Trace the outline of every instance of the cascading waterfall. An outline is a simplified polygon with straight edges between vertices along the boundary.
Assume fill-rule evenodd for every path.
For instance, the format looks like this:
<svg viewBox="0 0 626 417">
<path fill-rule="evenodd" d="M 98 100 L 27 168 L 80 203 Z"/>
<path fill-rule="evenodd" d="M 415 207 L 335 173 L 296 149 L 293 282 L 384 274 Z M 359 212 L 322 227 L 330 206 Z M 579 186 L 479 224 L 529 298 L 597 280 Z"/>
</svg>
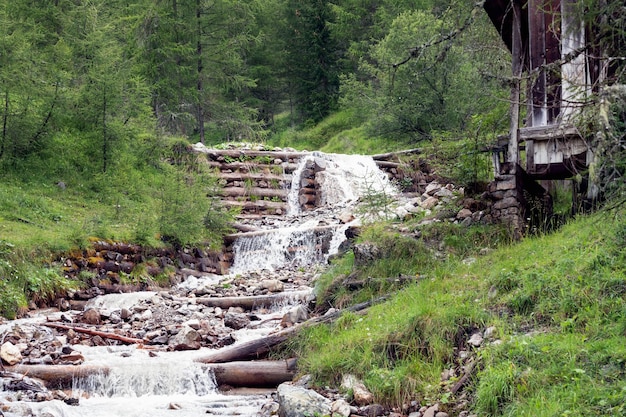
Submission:
<svg viewBox="0 0 626 417">
<path fill-rule="evenodd" d="M 109 398 L 118 397 L 132 397 L 184 395 L 203 396 L 217 392 L 217 387 L 213 373 L 204 366 L 193 363 L 184 364 L 174 361 L 160 361 L 156 362 L 153 360 L 149 362 L 133 361 L 123 366 L 116 366 L 107 373 L 103 373 L 92 375 L 75 382 L 74 390 L 78 392 L 85 392 L 92 396 Z"/>
<path fill-rule="evenodd" d="M 234 262 L 230 270 L 231 274 L 242 274 L 249 271 L 260 270 L 273 270 L 286 266 L 302 266 L 326 261 L 332 254 L 336 253 L 341 243 L 346 239 L 345 232 L 348 226 L 335 219 L 335 224 L 329 224 L 329 214 L 336 215 L 336 209 L 354 209 L 361 198 L 378 193 L 396 194 L 397 190 L 390 182 L 386 174 L 379 169 L 371 156 L 328 154 L 314 152 L 302 158 L 293 174 L 288 199 L 287 220 L 290 226 L 238 238 L 233 245 Z M 302 216 L 307 218 L 306 223 L 298 224 L 298 218 L 302 213 L 299 201 L 299 193 L 303 175 L 310 165 L 324 166 L 315 175 L 318 198 L 317 205 L 320 217 L 311 220 L 311 216 Z"/>
</svg>

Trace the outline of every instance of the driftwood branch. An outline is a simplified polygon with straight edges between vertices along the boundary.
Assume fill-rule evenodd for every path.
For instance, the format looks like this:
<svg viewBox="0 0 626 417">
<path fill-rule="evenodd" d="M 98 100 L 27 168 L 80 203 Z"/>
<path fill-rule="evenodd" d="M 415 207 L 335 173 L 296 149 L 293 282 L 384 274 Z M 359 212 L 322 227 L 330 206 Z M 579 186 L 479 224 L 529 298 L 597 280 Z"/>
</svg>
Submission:
<svg viewBox="0 0 626 417">
<path fill-rule="evenodd" d="M 473 362 L 468 365 L 464 374 L 452 387 L 450 390 L 452 394 L 456 394 L 459 391 L 466 385 L 476 369 L 477 369 L 476 362 Z"/>
<path fill-rule="evenodd" d="M 103 338 L 121 341 L 121 342 L 129 344 L 143 344 L 145 341 L 142 339 L 134 338 L 121 335 L 114 333 L 100 331 L 92 329 L 79 327 L 75 326 L 70 326 L 57 323 L 47 322 L 49 323 L 42 323 L 44 326 L 58 329 L 67 330 L 72 330 L 76 332 L 90 335 L 95 336 L 99 336 Z"/>
</svg>

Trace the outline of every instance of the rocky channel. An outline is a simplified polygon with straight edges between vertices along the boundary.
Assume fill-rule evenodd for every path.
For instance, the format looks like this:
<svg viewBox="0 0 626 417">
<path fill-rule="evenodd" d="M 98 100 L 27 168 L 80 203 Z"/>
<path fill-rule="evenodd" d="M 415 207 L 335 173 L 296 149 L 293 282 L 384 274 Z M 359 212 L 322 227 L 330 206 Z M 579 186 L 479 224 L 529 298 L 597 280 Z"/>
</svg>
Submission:
<svg viewBox="0 0 626 417">
<path fill-rule="evenodd" d="M 326 389 L 320 392 L 310 390 L 306 376 L 297 378 L 297 361 L 266 361 L 267 346 L 285 340 L 292 330 L 325 317 L 312 317 L 313 312 L 332 318 L 338 312 L 315 310 L 314 284 L 327 259 L 337 252 L 353 250 L 357 262 L 380 256 L 374 244 L 352 245 L 351 238 L 357 235 L 361 223 L 369 216 L 404 219 L 415 216 L 423 219 L 410 231 L 399 224 L 400 232 L 420 238 L 419 227 L 435 222 L 453 222 L 465 225 L 489 220 L 482 204 L 464 196 L 463 190 L 429 174 L 419 174 L 420 181 L 411 192 L 394 195 L 394 203 L 383 212 L 357 213 L 356 205 L 364 200 L 353 197 L 280 218 L 269 216 L 243 216 L 239 227 L 256 236 L 276 229 L 299 230 L 304 227 L 333 232 L 325 244 L 313 237 L 313 258 L 306 261 L 287 250 L 286 263 L 224 274 L 219 256 L 195 251 L 161 255 L 150 275 L 155 277 L 167 264 L 175 270 L 171 288 L 160 288 L 149 285 L 126 289 L 119 281 L 120 273 L 140 262 L 141 250 L 131 245 L 109 242 L 95 242 L 89 251 L 61 260 L 68 274 L 77 274 L 86 269 L 94 274 L 91 288 L 70 294 L 47 308 L 36 306 L 21 319 L 0 324 L 2 371 L 1 411 L 7 416 L 37 416 L 56 417 L 80 415 L 112 415 L 161 416 L 175 410 L 181 415 L 278 415 L 289 417 L 309 415 L 443 417 L 447 415 L 437 404 L 424 405 L 414 401 L 397 410 L 390 410 L 378 405 L 362 383 L 349 375 L 345 376 L 342 390 Z M 458 366 L 442 375 L 442 383 L 457 391 L 463 387 L 457 381 L 467 380 L 473 366 L 473 349 L 494 339 L 494 329 L 474 329 L 460 346 Z M 226 392 L 240 393 L 239 387 L 265 390 L 238 396 L 218 397 Z M 269 257 L 258 247 L 251 251 L 261 259 Z M 121 407 L 129 398 L 142 405 Z M 350 401 L 341 392 L 354 392 Z M 468 415 L 461 407 L 454 415 Z M 343 238 L 336 240 L 332 234 L 338 232 Z M 118 414 L 111 411 L 118 406 L 123 408 Z M 132 370 L 143 379 L 124 371 Z M 181 390 L 188 396 L 177 398 Z M 297 247 L 306 247 L 302 240 Z"/>
</svg>

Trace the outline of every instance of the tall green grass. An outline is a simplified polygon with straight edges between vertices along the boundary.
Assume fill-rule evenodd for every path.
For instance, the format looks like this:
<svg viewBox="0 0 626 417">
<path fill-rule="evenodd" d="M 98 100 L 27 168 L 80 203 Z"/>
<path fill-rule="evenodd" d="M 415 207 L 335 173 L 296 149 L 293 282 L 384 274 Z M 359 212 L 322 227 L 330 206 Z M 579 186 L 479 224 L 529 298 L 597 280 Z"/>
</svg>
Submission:
<svg viewBox="0 0 626 417">
<path fill-rule="evenodd" d="M 345 372 L 360 376 L 381 403 L 398 406 L 413 398 L 425 405 L 439 402 L 442 408 L 451 411 L 456 400 L 440 381 L 441 372 L 459 364 L 456 352 L 474 331 L 495 325 L 501 343 L 485 346 L 477 352 L 478 371 L 466 389 L 471 409 L 482 416 L 621 415 L 625 414 L 626 384 L 626 223 L 623 210 L 606 211 L 572 221 L 554 234 L 530 237 L 518 243 L 504 243 L 496 231 L 456 230 L 452 224 L 422 233 L 424 241 L 409 242 L 406 237 L 377 226 L 362 234 L 362 240 L 374 239 L 385 248 L 383 259 L 356 270 L 351 256 L 335 263 L 334 278 L 325 276 L 318 281 L 325 306 L 339 302 L 323 290 L 329 287 L 338 287 L 348 273 L 353 277 L 393 277 L 399 274 L 410 274 L 421 277 L 415 283 L 404 287 L 368 288 L 356 293 L 340 288 L 342 306 L 386 293 L 394 294 L 391 299 L 372 308 L 364 315 L 346 314 L 333 324 L 308 330 L 288 347 L 301 358 L 299 362 L 302 372 L 311 373 L 320 385 L 336 384 Z M 491 243 L 499 244 L 499 248 L 491 251 L 481 251 Z"/>
</svg>

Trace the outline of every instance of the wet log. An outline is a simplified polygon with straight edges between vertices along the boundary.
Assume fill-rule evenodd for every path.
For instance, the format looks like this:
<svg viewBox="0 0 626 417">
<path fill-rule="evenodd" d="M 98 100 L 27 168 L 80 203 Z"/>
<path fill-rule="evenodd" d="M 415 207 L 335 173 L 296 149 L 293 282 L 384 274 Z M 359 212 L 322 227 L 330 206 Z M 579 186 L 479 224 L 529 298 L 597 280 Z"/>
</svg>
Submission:
<svg viewBox="0 0 626 417">
<path fill-rule="evenodd" d="M 307 155 L 309 153 L 303 152 L 273 151 L 251 150 L 237 149 L 227 150 L 209 149 L 207 153 L 210 156 L 215 158 L 221 156 L 227 156 L 231 158 L 237 158 L 244 157 L 251 158 L 264 157 L 266 158 L 287 160 L 292 159 L 299 159 L 302 157 Z"/>
<path fill-rule="evenodd" d="M 279 231 L 275 229 L 269 229 L 267 230 L 263 230 L 252 232 L 245 233 L 231 234 L 224 236 L 224 241 L 227 243 L 231 243 L 239 238 L 256 237 L 266 235 L 270 235 Z M 320 234 L 336 228 L 339 226 L 333 225 L 328 225 L 326 226 L 318 226 L 310 229 L 308 229 L 316 234 Z"/>
<path fill-rule="evenodd" d="M 400 167 L 402 165 L 401 163 L 386 161 L 375 161 L 375 162 L 379 169 L 380 168 L 388 168 L 386 169 L 396 168 Z"/>
<path fill-rule="evenodd" d="M 314 205 L 317 198 L 315 194 L 304 194 L 304 193 L 299 195 L 298 200 L 300 205 L 305 205 L 309 204 Z"/>
<path fill-rule="evenodd" d="M 220 203 L 224 206 L 231 207 L 240 207 L 245 210 L 262 209 L 262 210 L 273 209 L 286 209 L 287 205 L 285 202 L 277 202 L 261 200 L 255 201 L 234 201 L 224 200 Z"/>
<path fill-rule="evenodd" d="M 248 162 L 242 162 L 222 163 L 214 161 L 208 161 L 208 166 L 218 168 L 223 171 L 225 170 L 238 171 L 248 172 L 252 169 L 256 169 L 260 171 L 266 166 L 252 163 Z M 297 169 L 297 164 L 293 163 L 284 163 L 280 165 L 286 173 L 291 173 Z"/>
<path fill-rule="evenodd" d="M 246 173 L 236 172 L 231 173 L 219 173 L 218 176 L 219 178 L 229 180 L 229 181 L 236 180 L 243 180 L 247 179 L 258 180 L 264 180 L 269 181 L 273 180 L 282 181 L 282 180 L 289 181 L 291 180 L 291 175 L 278 175 L 266 172 L 250 172 Z"/>
<path fill-rule="evenodd" d="M 267 355 L 272 348 L 286 341 L 292 335 L 301 329 L 314 325 L 331 322 L 337 319 L 346 311 L 357 312 L 363 312 L 372 305 L 386 299 L 388 297 L 381 297 L 374 300 L 361 303 L 351 307 L 318 317 L 310 319 L 305 322 L 275 333 L 269 335 L 263 338 L 253 340 L 225 348 L 206 356 L 196 358 L 195 361 L 203 363 L 223 363 L 237 361 L 256 359 L 261 359 Z"/>
<path fill-rule="evenodd" d="M 259 231 L 259 228 L 252 226 L 236 222 L 232 224 L 233 228 L 241 232 L 247 233 L 248 232 L 254 232 Z"/>
<path fill-rule="evenodd" d="M 70 326 L 57 323 L 50 322 L 42 323 L 43 326 L 59 329 L 66 330 L 72 330 L 79 333 L 87 334 L 93 336 L 99 336 L 103 338 L 121 341 L 121 342 L 129 344 L 143 344 L 145 340 L 125 336 L 114 333 L 105 332 L 92 329 L 75 326 Z"/>
<path fill-rule="evenodd" d="M 288 194 L 288 190 L 284 189 L 263 188 L 257 187 L 253 187 L 249 188 L 245 187 L 226 187 L 218 190 L 219 194 L 226 196 L 243 197 L 249 196 L 264 197 L 275 197 L 286 198 Z"/>
<path fill-rule="evenodd" d="M 296 373 L 296 359 L 289 359 L 281 361 L 242 361 L 208 365 L 215 375 L 216 382 L 220 386 L 227 385 L 233 387 L 275 387 L 284 382 L 292 380 Z"/>
<path fill-rule="evenodd" d="M 13 366 L 5 366 L 6 371 L 18 373 L 23 375 L 42 380 L 48 388 L 71 388 L 73 380 L 87 377 L 91 375 L 104 374 L 109 374 L 109 367 L 98 365 L 15 365 Z"/>
<path fill-rule="evenodd" d="M 277 294 L 257 296 L 229 297 L 202 297 L 196 298 L 196 303 L 211 307 L 219 307 L 223 309 L 227 309 L 231 307 L 240 307 L 247 310 L 251 310 L 255 308 L 266 307 L 291 301 L 306 301 L 313 296 L 312 290 L 305 291 L 285 292 Z"/>
</svg>

